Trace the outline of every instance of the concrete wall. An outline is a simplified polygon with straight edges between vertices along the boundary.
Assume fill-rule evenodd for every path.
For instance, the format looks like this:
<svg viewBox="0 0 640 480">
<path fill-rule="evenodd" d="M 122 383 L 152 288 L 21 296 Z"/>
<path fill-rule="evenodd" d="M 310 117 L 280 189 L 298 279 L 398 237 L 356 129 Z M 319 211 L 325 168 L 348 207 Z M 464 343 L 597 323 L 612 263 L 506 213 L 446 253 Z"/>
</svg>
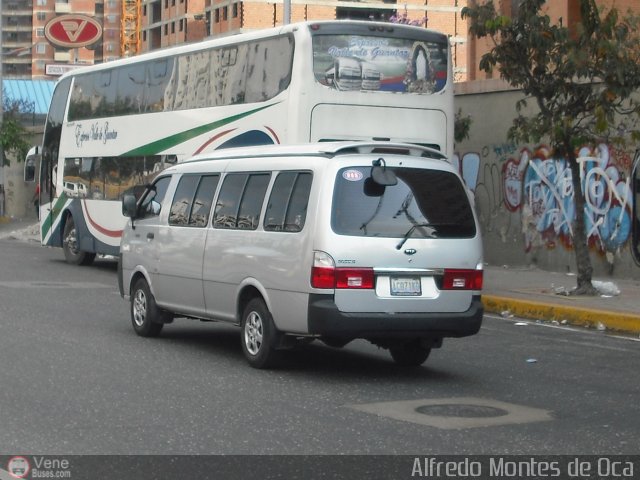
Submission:
<svg viewBox="0 0 640 480">
<path fill-rule="evenodd" d="M 456 84 L 456 109 L 460 107 L 465 115 L 471 115 L 473 120 L 469 139 L 456 146 L 456 160 L 467 185 L 475 192 L 476 206 L 484 237 L 486 262 L 495 265 L 536 265 L 543 269 L 566 272 L 576 272 L 575 261 L 570 239 L 572 208 L 573 203 L 568 166 L 546 145 L 517 145 L 507 140 L 507 132 L 516 115 L 515 104 L 522 94 L 509 88 L 501 81 L 491 80 Z M 633 202 L 630 177 L 636 146 L 629 146 L 628 152 L 607 144 L 594 147 L 586 146 L 580 152 L 584 159 L 584 180 L 588 193 L 585 212 L 595 275 L 640 279 L 640 267 L 636 265 L 631 254 Z"/>
<path fill-rule="evenodd" d="M 24 182 L 24 158 L 16 158 L 15 154 L 9 155 L 10 165 L 4 165 L 4 176 L 3 180 L 4 198 L 4 206 L 3 215 L 8 217 L 36 219 L 37 217 L 32 201 L 35 190 L 36 182 Z M 42 133 L 43 127 L 39 126 L 28 130 L 32 132 L 31 145 L 40 145 L 42 142 Z"/>
</svg>

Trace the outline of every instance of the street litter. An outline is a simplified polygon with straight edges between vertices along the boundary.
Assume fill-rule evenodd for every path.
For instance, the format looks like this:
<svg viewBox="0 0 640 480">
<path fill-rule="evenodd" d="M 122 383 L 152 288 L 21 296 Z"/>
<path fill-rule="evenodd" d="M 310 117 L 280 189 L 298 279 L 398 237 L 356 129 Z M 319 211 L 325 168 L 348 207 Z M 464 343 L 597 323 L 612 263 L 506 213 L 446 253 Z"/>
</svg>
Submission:
<svg viewBox="0 0 640 480">
<path fill-rule="evenodd" d="M 527 363 L 537 363 L 537 359 L 533 358 L 529 358 L 528 360 L 527 358 Z"/>
<path fill-rule="evenodd" d="M 526 322 L 516 322 L 515 325 L 518 326 L 526 326 L 529 324 Z"/>
<path fill-rule="evenodd" d="M 598 322 L 597 326 L 597 330 L 600 331 L 602 331 L 606 330 L 606 326 L 603 323 L 599 322 Z"/>
<path fill-rule="evenodd" d="M 612 282 L 606 282 L 593 280 L 592 282 L 593 286 L 597 289 L 601 296 L 607 297 L 610 296 L 615 296 L 620 295 L 620 289 Z"/>
<path fill-rule="evenodd" d="M 509 310 L 505 310 L 501 312 L 501 316 L 504 318 L 512 318 L 514 316 Z"/>
</svg>

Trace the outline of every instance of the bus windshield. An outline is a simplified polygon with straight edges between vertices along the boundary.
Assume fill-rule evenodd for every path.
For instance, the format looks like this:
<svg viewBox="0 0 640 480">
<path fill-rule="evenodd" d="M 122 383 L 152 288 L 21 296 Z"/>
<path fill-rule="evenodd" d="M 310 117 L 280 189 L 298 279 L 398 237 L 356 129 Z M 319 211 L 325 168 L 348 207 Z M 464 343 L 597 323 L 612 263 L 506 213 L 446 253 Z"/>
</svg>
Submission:
<svg viewBox="0 0 640 480">
<path fill-rule="evenodd" d="M 346 34 L 320 34 L 313 36 L 313 69 L 316 80 L 325 86 L 339 90 L 387 91 L 405 93 L 437 93 L 445 87 L 447 80 L 447 38 L 442 36 L 426 39 L 400 38 L 389 36 Z"/>
</svg>

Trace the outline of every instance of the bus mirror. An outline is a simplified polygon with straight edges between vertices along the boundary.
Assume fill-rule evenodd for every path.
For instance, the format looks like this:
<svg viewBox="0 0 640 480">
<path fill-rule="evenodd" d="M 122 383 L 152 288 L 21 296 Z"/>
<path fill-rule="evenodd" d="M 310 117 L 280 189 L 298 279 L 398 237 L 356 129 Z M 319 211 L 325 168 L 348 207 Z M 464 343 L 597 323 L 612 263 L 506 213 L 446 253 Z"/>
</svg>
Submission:
<svg viewBox="0 0 640 480">
<path fill-rule="evenodd" d="M 137 209 L 137 204 L 136 197 L 133 193 L 124 194 L 122 202 L 122 214 L 126 217 L 133 219 L 135 218 Z"/>
<path fill-rule="evenodd" d="M 24 182 L 34 182 L 36 179 L 36 171 L 37 161 L 40 155 L 40 147 L 32 147 L 29 151 L 25 159 L 24 174 Z"/>
</svg>

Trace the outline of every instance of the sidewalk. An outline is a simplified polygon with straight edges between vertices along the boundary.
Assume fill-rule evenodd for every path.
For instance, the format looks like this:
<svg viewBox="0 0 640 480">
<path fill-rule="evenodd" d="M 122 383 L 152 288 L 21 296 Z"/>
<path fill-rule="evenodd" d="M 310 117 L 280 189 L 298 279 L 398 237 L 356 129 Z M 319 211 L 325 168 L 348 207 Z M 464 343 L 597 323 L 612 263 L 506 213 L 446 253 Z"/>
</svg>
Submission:
<svg viewBox="0 0 640 480">
<path fill-rule="evenodd" d="M 592 297 L 559 295 L 558 292 L 567 292 L 576 287 L 576 276 L 563 273 L 545 271 L 529 267 L 518 267 L 485 265 L 484 276 L 483 301 L 487 313 L 550 321 L 556 321 L 561 324 L 578 325 L 601 330 L 605 329 L 640 334 L 640 280 L 612 279 L 594 278 L 594 283 L 601 281 L 599 285 L 602 290 L 610 290 L 609 294 Z M 35 242 L 39 242 L 39 224 L 33 219 L 13 219 L 6 217 L 0 217 L 0 239 L 10 238 Z"/>
<path fill-rule="evenodd" d="M 485 265 L 484 274 L 483 302 L 485 307 L 485 312 L 518 317 L 551 321 L 556 321 L 561 324 L 579 325 L 600 330 L 614 330 L 636 334 L 640 333 L 640 281 L 614 278 L 610 279 L 594 278 L 593 282 L 603 293 L 599 296 L 592 297 L 563 295 L 558 293 L 567 292 L 576 287 L 576 274 L 570 274 L 546 271 L 530 267 L 502 267 Z"/>
</svg>

